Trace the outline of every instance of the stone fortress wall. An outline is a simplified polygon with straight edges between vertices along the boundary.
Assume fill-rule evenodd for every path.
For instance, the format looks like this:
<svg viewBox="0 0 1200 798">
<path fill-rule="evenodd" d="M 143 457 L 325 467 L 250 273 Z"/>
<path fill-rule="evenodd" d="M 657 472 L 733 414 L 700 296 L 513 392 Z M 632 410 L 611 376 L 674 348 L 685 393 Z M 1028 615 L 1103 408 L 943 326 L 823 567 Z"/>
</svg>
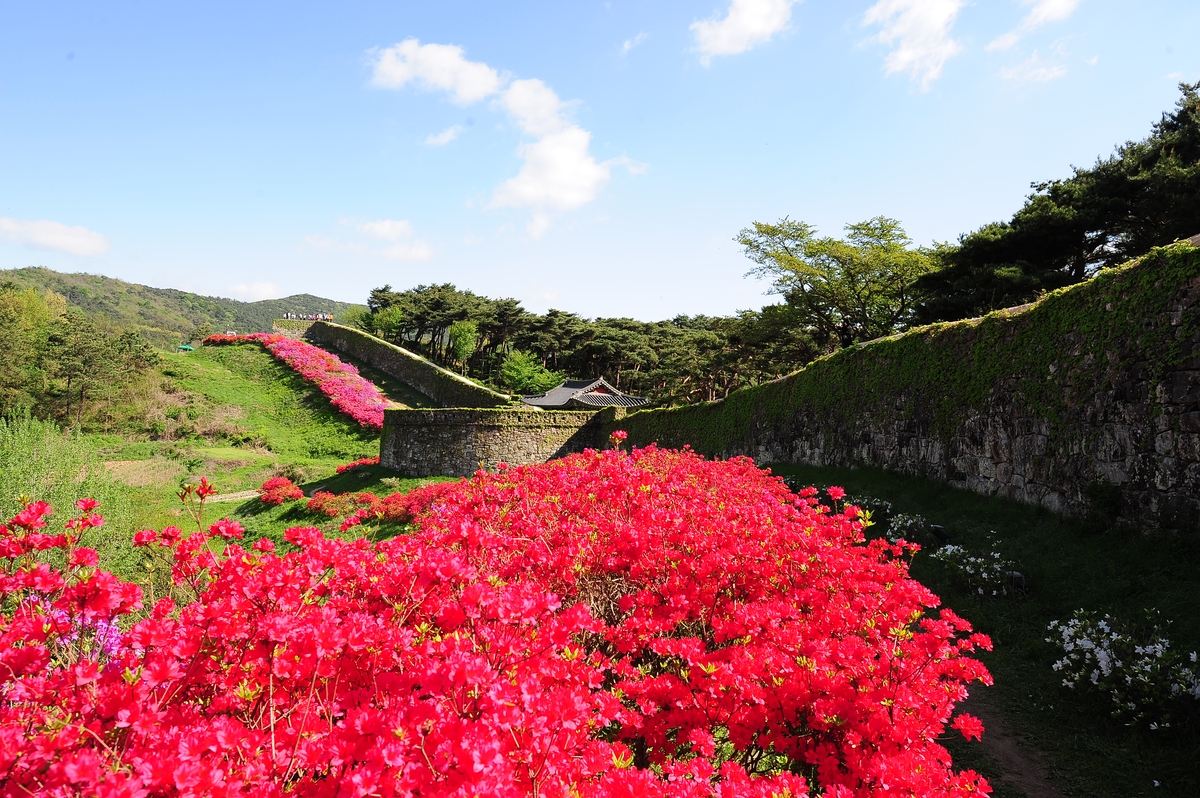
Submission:
<svg viewBox="0 0 1200 798">
<path fill-rule="evenodd" d="M 1071 514 L 1085 512 L 1094 501 L 1120 503 L 1122 516 L 1138 524 L 1195 531 L 1200 525 L 1200 250 L 1183 243 L 1154 251 L 1140 261 L 1103 272 L 1088 282 L 1052 293 L 1037 303 L 959 322 L 936 325 L 853 347 L 812 363 L 786 378 L 736 392 L 723 401 L 680 408 L 636 412 L 614 424 L 627 431 L 632 444 L 690 445 L 708 456 L 748 455 L 762 463 L 881 467 L 935 478 L 985 494 L 1002 496 Z"/>
<path fill-rule="evenodd" d="M 411 476 L 469 476 L 482 467 L 493 471 L 501 462 L 513 465 L 540 463 L 588 448 L 599 448 L 605 440 L 605 422 L 614 414 L 601 412 L 476 409 L 447 409 L 443 410 L 386 410 L 381 447 L 381 465 Z"/>
</svg>

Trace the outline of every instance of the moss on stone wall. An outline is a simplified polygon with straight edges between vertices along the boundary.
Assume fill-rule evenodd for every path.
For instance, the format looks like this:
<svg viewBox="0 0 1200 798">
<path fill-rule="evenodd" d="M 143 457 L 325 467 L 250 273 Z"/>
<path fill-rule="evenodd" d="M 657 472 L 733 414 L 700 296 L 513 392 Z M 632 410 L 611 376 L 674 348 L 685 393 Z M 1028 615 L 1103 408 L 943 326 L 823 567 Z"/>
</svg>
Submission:
<svg viewBox="0 0 1200 798">
<path fill-rule="evenodd" d="M 982 318 L 934 325 L 853 347 L 815 361 L 789 377 L 736 392 L 723 401 L 681 408 L 639 411 L 609 425 L 625 429 L 636 444 L 687 445 L 710 457 L 746 454 L 803 460 L 807 451 L 847 464 L 866 461 L 881 445 L 880 436 L 896 437 L 913 452 L 912 439 L 934 452 L 928 462 L 910 469 L 954 475 L 954 466 L 943 461 L 986 443 L 972 425 L 986 416 L 993 428 L 1014 419 L 1029 428 L 986 433 L 1004 440 L 1033 430 L 1045 440 L 1044 470 L 1063 469 L 1052 461 L 1088 454 L 1104 426 L 1116 423 L 1105 415 L 1107 403 L 1124 403 L 1130 416 L 1146 411 L 1149 417 L 1127 420 L 1139 455 L 1156 456 L 1153 435 L 1187 426 L 1197 408 L 1189 377 L 1200 367 L 1200 316 L 1195 299 L 1200 290 L 1200 249 L 1181 244 L 1154 250 L 1140 260 L 1102 272 L 1088 282 L 1059 290 L 1028 306 L 996 312 Z M 1076 484 L 1063 494 L 1069 504 L 1081 491 Z M 1074 483 L 1096 479 L 1092 473 L 1073 476 Z M 1089 469 L 1086 456 L 1070 467 Z M 984 452 L 969 452 L 974 459 L 991 456 Z"/>
<path fill-rule="evenodd" d="M 1177 326 L 1162 318 L 1183 291 L 1196 290 L 1200 275 L 1200 249 L 1183 244 L 1156 249 L 1142 259 L 1102 272 L 1088 282 L 1058 290 L 1030 305 L 997 311 L 982 318 L 932 325 L 852 347 L 820 359 L 784 378 L 735 392 L 725 400 L 678 408 L 637 411 L 619 423 L 637 443 L 687 444 L 704 454 L 717 455 L 739 449 L 752 429 L 776 423 L 803 407 L 834 420 L 910 395 L 911 413 L 928 415 L 936 432 L 947 438 L 973 410 L 982 407 L 998 389 L 1020 396 L 1026 405 L 1055 424 L 1063 408 L 1062 395 L 1083 399 L 1114 370 L 1141 362 L 1153 380 L 1191 356 L 1184 346 L 1198 330 L 1197 313 L 1182 313 Z"/>
</svg>

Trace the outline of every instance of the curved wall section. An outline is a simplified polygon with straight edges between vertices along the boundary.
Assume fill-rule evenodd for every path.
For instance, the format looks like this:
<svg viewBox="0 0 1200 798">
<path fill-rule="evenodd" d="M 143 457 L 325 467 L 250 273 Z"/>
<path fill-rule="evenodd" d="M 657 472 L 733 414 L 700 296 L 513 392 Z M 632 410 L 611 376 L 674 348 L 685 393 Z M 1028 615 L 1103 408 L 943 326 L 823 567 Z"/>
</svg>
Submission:
<svg viewBox="0 0 1200 798">
<path fill-rule="evenodd" d="M 607 437 L 602 419 L 613 417 L 613 412 L 539 411 L 468 409 L 443 410 L 386 410 L 381 445 L 381 465 L 409 476 L 469 476 L 482 467 L 493 470 L 500 462 L 515 465 L 539 463 L 587 448 L 599 448 Z"/>
</svg>

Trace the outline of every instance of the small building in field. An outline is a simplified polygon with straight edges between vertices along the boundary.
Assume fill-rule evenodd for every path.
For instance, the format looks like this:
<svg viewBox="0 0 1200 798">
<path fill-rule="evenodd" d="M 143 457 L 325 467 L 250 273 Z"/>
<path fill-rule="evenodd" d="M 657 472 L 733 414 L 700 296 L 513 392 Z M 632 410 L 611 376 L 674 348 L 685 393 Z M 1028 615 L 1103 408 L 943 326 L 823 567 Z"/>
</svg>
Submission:
<svg viewBox="0 0 1200 798">
<path fill-rule="evenodd" d="M 545 409 L 583 409 L 592 410 L 615 406 L 629 408 L 641 407 L 649 403 L 648 399 L 623 393 L 602 378 L 590 379 L 567 380 L 560 385 L 544 393 L 522 396 L 522 400 L 525 404 Z"/>
</svg>

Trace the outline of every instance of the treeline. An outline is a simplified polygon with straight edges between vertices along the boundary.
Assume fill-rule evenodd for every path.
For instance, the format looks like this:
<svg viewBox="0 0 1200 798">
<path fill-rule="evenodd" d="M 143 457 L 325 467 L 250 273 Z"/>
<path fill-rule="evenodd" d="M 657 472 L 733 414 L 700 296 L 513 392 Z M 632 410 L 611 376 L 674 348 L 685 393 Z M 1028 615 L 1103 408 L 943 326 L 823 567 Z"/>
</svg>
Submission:
<svg viewBox="0 0 1200 798">
<path fill-rule="evenodd" d="M 541 315 L 525 310 L 516 299 L 490 299 L 445 283 L 396 292 L 386 285 L 371 292 L 367 313 L 353 320 L 357 325 L 385 339 L 420 352 L 436 362 L 506 390 L 522 393 L 542 392 L 568 376 L 574 378 L 604 376 L 621 389 L 636 395 L 646 395 L 661 403 L 684 403 L 721 398 L 736 388 L 781 376 L 808 362 L 821 351 L 821 343 L 797 323 L 787 305 L 776 305 L 732 317 L 678 316 L 671 320 L 647 323 L 628 318 L 587 319 L 558 309 Z"/>
<path fill-rule="evenodd" d="M 371 292 L 366 312 L 349 320 L 384 338 L 419 351 L 439 363 L 506 390 L 528 393 L 544 390 L 565 378 L 605 376 L 624 391 L 647 396 L 660 405 L 722 398 L 732 390 L 790 373 L 823 353 L 930 322 L 956 320 L 1031 301 L 1048 291 L 1087 279 L 1099 270 L 1200 232 L 1200 83 L 1180 85 L 1182 96 L 1173 112 L 1165 113 L 1144 141 L 1127 143 L 1089 168 L 1074 168 L 1070 178 L 1040 183 L 1011 220 L 988 224 L 952 243 L 915 248 L 898 221 L 883 216 L 847 226 L 844 238 L 820 237 L 810 224 L 785 218 L 775 223 L 756 222 L 735 237 L 754 265 L 749 273 L 770 278 L 783 303 L 729 317 L 685 316 L 649 323 L 626 318 L 588 319 L 556 309 L 542 315 L 528 312 L 514 299 L 489 299 L 444 283 L 395 292 L 388 284 Z"/>
<path fill-rule="evenodd" d="M 77 308 L 69 307 L 65 298 L 53 292 L 21 287 L 12 282 L 0 282 L 0 417 L 10 417 L 26 412 L 78 428 L 85 425 L 104 426 L 104 416 L 123 403 L 140 377 L 150 371 L 160 360 L 156 352 L 137 332 L 102 325 Z"/>
</svg>

